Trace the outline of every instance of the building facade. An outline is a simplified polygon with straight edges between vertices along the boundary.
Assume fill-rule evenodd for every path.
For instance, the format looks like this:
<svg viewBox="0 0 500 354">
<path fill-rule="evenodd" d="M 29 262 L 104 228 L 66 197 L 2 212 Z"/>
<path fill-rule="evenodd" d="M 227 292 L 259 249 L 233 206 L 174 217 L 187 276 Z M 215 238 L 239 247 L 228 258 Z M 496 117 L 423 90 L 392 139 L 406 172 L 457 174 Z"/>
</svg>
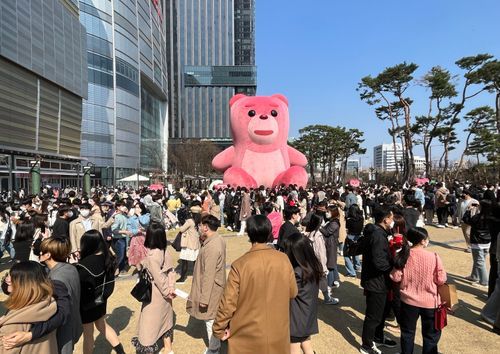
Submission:
<svg viewBox="0 0 500 354">
<path fill-rule="evenodd" d="M 419 156 L 414 156 L 415 171 L 420 173 L 426 171 L 425 157 Z"/>
<path fill-rule="evenodd" d="M 87 81 L 85 28 L 80 24 L 78 4 L 75 0 L 17 0 L 19 1 L 0 1 L 0 186 L 1 190 L 25 188 L 29 190 L 29 170 L 36 160 L 40 165 L 42 182 L 53 186 L 76 185 L 80 167 L 82 99 L 87 97 Z"/>
<path fill-rule="evenodd" d="M 83 103 L 82 144 L 81 154 L 95 165 L 94 172 L 94 183 L 109 185 L 122 178 L 137 172 L 146 175 L 166 169 L 166 147 L 168 135 L 167 104 L 167 52 L 165 7 L 163 0 L 81 0 L 80 5 L 80 21 L 86 28 L 88 84 L 88 98 Z"/>
<path fill-rule="evenodd" d="M 403 158 L 403 149 L 401 144 L 396 144 L 396 159 L 394 153 L 394 144 L 380 144 L 382 145 L 375 146 L 373 152 L 374 160 L 373 164 L 374 168 L 378 171 L 385 172 L 391 172 L 396 171 L 396 164 L 402 164 L 404 159 Z"/>
<path fill-rule="evenodd" d="M 208 139 L 229 144 L 231 140 L 229 125 L 229 100 L 235 93 L 256 94 L 255 41 L 255 0 L 217 0 L 199 1 L 169 0 L 166 5 L 169 22 L 167 32 L 170 42 L 168 53 L 169 81 L 169 133 L 170 141 L 174 144 L 186 138 Z"/>
</svg>

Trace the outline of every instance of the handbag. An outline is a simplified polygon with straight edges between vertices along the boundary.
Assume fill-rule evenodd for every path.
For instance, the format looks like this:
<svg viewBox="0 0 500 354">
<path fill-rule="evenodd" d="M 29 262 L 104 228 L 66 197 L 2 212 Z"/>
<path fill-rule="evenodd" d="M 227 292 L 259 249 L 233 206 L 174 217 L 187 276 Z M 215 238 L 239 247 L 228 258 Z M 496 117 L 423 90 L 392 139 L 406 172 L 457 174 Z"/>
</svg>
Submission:
<svg viewBox="0 0 500 354">
<path fill-rule="evenodd" d="M 8 246 L 11 243 L 12 237 L 13 232 L 10 220 L 9 219 L 7 228 L 5 232 L 3 244 L 4 248 Z"/>
<path fill-rule="evenodd" d="M 179 232 L 176 236 L 172 244 L 171 244 L 174 249 L 178 252 L 180 252 L 182 247 L 181 246 L 182 232 Z"/>
<path fill-rule="evenodd" d="M 150 303 L 152 295 L 152 279 L 147 269 L 142 269 L 139 274 L 139 277 L 137 282 L 133 289 L 131 290 L 131 294 L 134 298 L 140 302 Z"/>
<path fill-rule="evenodd" d="M 441 304 L 438 304 L 438 300 L 439 290 L 437 295 L 436 293 L 436 298 L 435 319 L 435 329 L 439 331 L 446 327 L 447 323 L 447 313 L 446 302 L 442 302 Z M 435 269 L 435 275 L 437 272 L 437 253 L 435 253 L 436 264 Z"/>
</svg>

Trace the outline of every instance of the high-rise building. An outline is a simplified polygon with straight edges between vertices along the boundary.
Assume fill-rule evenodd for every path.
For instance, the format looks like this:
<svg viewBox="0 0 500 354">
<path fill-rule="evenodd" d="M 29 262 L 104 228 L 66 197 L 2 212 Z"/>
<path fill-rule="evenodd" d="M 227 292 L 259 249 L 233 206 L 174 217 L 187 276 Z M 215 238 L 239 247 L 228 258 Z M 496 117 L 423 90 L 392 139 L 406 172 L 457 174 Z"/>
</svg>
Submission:
<svg viewBox="0 0 500 354">
<path fill-rule="evenodd" d="M 82 97 L 87 98 L 87 81 L 85 28 L 80 24 L 78 4 L 77 0 L 34 0 L 0 1 L 0 186 L 1 190 L 25 188 L 29 190 L 29 170 L 34 161 L 40 161 L 41 183 L 55 186 L 76 185 L 80 164 L 80 142 L 82 107 Z"/>
<path fill-rule="evenodd" d="M 417 172 L 421 172 L 425 171 L 425 158 L 420 156 L 414 156 L 415 171 Z"/>
<path fill-rule="evenodd" d="M 382 144 L 374 147 L 374 161 L 373 165 L 376 170 L 385 172 L 389 172 L 396 171 L 396 163 L 401 164 L 403 161 L 403 150 L 402 145 L 397 143 L 396 146 L 396 159 L 394 153 L 394 144 Z"/>
<path fill-rule="evenodd" d="M 83 102 L 82 155 L 95 165 L 95 183 L 110 184 L 139 170 L 142 174 L 166 169 L 167 121 L 167 65 L 166 26 L 169 21 L 165 16 L 164 0 L 81 0 L 80 5 L 80 20 L 87 30 L 88 99 Z"/>
<path fill-rule="evenodd" d="M 229 115 L 229 100 L 236 93 L 256 94 L 255 41 L 255 0 L 209 0 L 203 1 L 167 0 L 167 14 L 169 25 L 167 29 L 170 45 L 168 52 L 170 89 L 169 94 L 169 130 L 170 142 L 174 143 L 186 138 L 195 138 L 210 139 L 220 142 L 230 142 Z"/>
</svg>

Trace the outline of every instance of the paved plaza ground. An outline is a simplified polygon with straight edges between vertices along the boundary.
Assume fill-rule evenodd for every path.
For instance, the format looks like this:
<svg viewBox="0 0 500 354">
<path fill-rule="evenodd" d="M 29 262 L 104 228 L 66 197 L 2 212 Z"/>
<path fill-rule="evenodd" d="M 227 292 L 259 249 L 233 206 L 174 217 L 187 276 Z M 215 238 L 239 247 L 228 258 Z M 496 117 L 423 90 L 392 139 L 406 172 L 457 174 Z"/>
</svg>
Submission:
<svg viewBox="0 0 500 354">
<path fill-rule="evenodd" d="M 498 335 L 491 333 L 490 326 L 479 320 L 479 313 L 486 300 L 486 290 L 474 287 L 463 278 L 470 274 L 472 259 L 471 255 L 464 252 L 464 244 L 460 229 L 437 229 L 429 226 L 432 242 L 429 250 L 436 252 L 442 257 L 449 281 L 457 286 L 460 303 L 454 315 L 448 317 L 448 326 L 444 329 L 439 348 L 441 353 L 499 353 L 500 341 Z M 319 305 L 319 334 L 312 337 L 312 343 L 317 354 L 344 353 L 356 353 L 360 344 L 365 303 L 359 279 L 346 278 L 341 275 L 342 285 L 334 294 L 342 302 L 337 306 Z M 127 353 L 135 353 L 129 341 L 135 335 L 138 316 L 140 311 L 140 304 L 130 296 L 130 291 L 135 282 L 135 278 L 131 276 L 118 279 L 115 290 L 108 303 L 108 322 L 118 333 Z M 174 351 L 178 354 L 202 354 L 205 347 L 204 341 L 205 331 L 203 323 L 189 318 L 185 310 L 185 300 L 178 298 L 173 301 L 176 318 L 174 338 Z M 231 233 L 225 233 L 227 245 L 227 261 L 228 265 L 248 250 L 250 246 L 247 237 L 237 237 Z M 97 339 L 95 353 L 104 354 L 112 352 L 108 343 L 96 332 Z M 191 285 L 191 276 L 187 282 L 177 286 L 188 293 Z M 416 343 L 416 353 L 421 352 L 421 337 L 418 333 Z M 75 353 L 81 353 L 82 343 L 81 339 L 76 348 Z M 179 254 L 170 247 L 171 254 L 177 260 Z M 339 271 L 343 272 L 343 259 L 339 258 Z M 385 353 L 396 353 L 398 348 L 383 351 Z M 388 332 L 393 339 L 398 340 L 399 335 Z M 222 353 L 227 353 L 224 346 Z M 2 294 L 1 301 L 6 298 Z"/>
</svg>

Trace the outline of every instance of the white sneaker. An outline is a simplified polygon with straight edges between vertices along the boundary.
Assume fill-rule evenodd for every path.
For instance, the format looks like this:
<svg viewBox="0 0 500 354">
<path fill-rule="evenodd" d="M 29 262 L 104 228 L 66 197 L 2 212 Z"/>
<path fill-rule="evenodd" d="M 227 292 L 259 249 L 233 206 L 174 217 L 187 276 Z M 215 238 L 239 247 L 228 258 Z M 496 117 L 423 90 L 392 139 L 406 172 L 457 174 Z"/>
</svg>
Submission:
<svg viewBox="0 0 500 354">
<path fill-rule="evenodd" d="M 339 288 L 340 286 L 340 282 L 338 281 L 334 281 L 333 284 L 334 289 L 335 288 Z"/>
<path fill-rule="evenodd" d="M 437 224 L 436 227 L 439 228 L 445 228 L 445 226 L 441 224 Z"/>
<path fill-rule="evenodd" d="M 337 298 L 330 297 L 329 299 L 324 301 L 324 304 L 327 305 L 337 305 L 339 303 L 339 299 Z"/>
<path fill-rule="evenodd" d="M 374 343 L 373 346 L 370 348 L 366 348 L 363 346 L 361 347 L 359 351 L 363 354 L 382 354 L 382 351 L 379 349 L 377 347 Z"/>
</svg>

